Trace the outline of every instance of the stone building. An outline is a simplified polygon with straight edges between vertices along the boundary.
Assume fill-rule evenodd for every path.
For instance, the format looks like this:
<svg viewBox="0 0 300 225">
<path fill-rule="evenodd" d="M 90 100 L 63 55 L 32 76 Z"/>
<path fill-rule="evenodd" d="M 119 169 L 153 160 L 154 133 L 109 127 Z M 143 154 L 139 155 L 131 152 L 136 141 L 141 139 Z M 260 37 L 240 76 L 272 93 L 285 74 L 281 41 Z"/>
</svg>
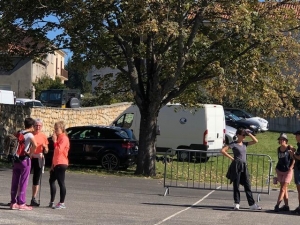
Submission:
<svg viewBox="0 0 300 225">
<path fill-rule="evenodd" d="M 46 57 L 37 62 L 30 58 L 23 59 L 19 57 L 13 57 L 12 62 L 14 66 L 13 70 L 6 71 L 0 70 L 0 90 L 11 90 L 15 92 L 16 97 L 20 98 L 24 98 L 26 93 L 32 89 L 32 83 L 36 81 L 36 79 L 41 77 L 47 74 L 50 77 L 54 80 L 58 76 L 63 82 L 68 80 L 68 72 L 64 69 L 66 53 L 61 50 L 57 50 L 53 53 L 48 53 Z"/>
</svg>

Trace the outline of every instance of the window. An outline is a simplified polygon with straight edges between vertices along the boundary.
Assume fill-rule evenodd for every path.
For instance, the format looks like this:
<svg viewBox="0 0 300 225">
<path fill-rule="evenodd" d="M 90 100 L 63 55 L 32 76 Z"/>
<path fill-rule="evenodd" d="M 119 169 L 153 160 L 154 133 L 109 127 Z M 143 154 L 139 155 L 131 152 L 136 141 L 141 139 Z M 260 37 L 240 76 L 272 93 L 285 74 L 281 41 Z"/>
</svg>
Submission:
<svg viewBox="0 0 300 225">
<path fill-rule="evenodd" d="M 130 128 L 132 125 L 134 117 L 134 113 L 128 113 L 123 115 L 116 121 L 116 122 L 115 126 L 119 127 Z"/>
<path fill-rule="evenodd" d="M 121 130 L 117 133 L 122 137 L 128 139 L 129 137 L 127 133 L 123 130 Z"/>
<path fill-rule="evenodd" d="M 83 132 L 87 131 L 86 130 L 82 131 L 83 130 L 77 130 L 79 129 L 74 130 L 70 129 L 72 130 L 67 130 L 68 135 L 70 139 L 82 139 L 86 136 L 85 135 Z"/>
<path fill-rule="evenodd" d="M 0 85 L 0 90 L 11 90 L 11 86 L 9 85 Z"/>
<path fill-rule="evenodd" d="M 48 93 L 46 92 L 42 92 L 40 98 L 41 101 L 48 101 Z"/>
<path fill-rule="evenodd" d="M 61 93 L 50 93 L 49 98 L 50 101 L 60 101 L 61 99 Z"/>
<path fill-rule="evenodd" d="M 244 113 L 240 111 L 236 110 L 232 110 L 232 113 L 239 117 L 244 117 Z"/>
</svg>

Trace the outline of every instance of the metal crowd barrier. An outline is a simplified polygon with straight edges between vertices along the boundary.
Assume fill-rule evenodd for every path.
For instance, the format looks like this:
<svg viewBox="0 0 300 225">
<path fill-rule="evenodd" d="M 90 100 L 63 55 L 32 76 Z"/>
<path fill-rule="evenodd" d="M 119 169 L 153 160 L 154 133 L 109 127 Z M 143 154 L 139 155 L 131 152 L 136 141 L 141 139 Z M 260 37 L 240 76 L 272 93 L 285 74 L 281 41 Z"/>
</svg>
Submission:
<svg viewBox="0 0 300 225">
<path fill-rule="evenodd" d="M 232 183 L 226 177 L 226 176 L 231 160 L 224 156 L 218 151 L 210 151 L 208 156 L 207 151 L 187 149 L 171 149 L 162 157 L 165 163 L 164 172 L 164 185 L 165 191 L 164 196 L 168 195 L 171 188 L 182 188 L 203 189 L 207 190 L 232 191 L 233 187 Z M 253 193 L 258 193 L 258 202 L 261 194 L 270 194 L 270 186 L 273 175 L 272 174 L 272 165 L 273 161 L 269 155 L 261 154 L 255 154 L 247 153 L 247 160 L 248 170 L 250 175 L 251 187 Z M 243 191 L 243 187 L 241 186 L 240 190 Z"/>
</svg>

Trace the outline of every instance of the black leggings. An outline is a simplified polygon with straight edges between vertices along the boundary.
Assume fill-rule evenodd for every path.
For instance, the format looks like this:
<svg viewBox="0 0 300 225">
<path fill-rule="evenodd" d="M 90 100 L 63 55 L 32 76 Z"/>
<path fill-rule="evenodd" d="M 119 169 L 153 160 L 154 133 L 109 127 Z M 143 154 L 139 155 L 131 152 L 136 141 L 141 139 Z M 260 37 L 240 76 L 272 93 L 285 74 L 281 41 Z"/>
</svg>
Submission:
<svg viewBox="0 0 300 225">
<path fill-rule="evenodd" d="M 37 186 L 38 185 L 39 185 L 40 178 L 42 173 L 42 167 L 40 167 L 39 159 L 37 158 L 32 158 L 31 165 L 31 169 L 33 173 L 33 185 Z"/>
<path fill-rule="evenodd" d="M 66 194 L 65 179 L 65 173 L 68 166 L 67 165 L 59 164 L 60 165 L 56 165 L 52 171 L 50 171 L 50 175 L 49 182 L 50 186 L 51 202 L 54 202 L 56 193 L 56 187 L 55 182 L 57 179 L 60 189 L 60 203 L 64 203 L 65 198 Z"/>
</svg>

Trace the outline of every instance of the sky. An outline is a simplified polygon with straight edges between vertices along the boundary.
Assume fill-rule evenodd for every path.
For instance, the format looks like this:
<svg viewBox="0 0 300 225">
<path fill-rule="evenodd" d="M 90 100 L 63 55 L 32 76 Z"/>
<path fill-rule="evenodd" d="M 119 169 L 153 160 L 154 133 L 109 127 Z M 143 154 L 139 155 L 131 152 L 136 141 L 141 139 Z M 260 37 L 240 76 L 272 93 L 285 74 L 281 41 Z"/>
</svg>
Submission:
<svg viewBox="0 0 300 225">
<path fill-rule="evenodd" d="M 48 32 L 47 37 L 51 40 L 52 40 L 58 35 L 62 33 L 62 31 L 60 30 L 54 30 L 56 31 L 52 31 Z M 66 51 L 67 56 L 65 58 L 66 62 L 72 57 L 73 53 L 68 49 L 64 49 L 65 53 Z M 57 18 L 52 16 L 50 16 L 46 18 L 48 20 L 54 22 L 58 22 Z"/>
</svg>

